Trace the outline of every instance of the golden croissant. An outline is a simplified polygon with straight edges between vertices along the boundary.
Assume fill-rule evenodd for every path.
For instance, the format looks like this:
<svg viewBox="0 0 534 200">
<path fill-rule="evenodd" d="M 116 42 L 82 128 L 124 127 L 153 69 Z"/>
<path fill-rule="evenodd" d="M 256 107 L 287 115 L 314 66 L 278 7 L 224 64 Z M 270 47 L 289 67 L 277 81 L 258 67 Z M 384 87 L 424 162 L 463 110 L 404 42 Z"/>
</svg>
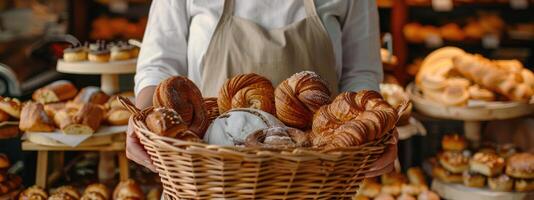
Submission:
<svg viewBox="0 0 534 200">
<path fill-rule="evenodd" d="M 399 116 L 396 110 L 385 101 L 378 92 L 372 91 L 361 91 L 357 93 L 351 92 L 343 93 L 337 96 L 331 104 L 321 107 L 318 112 L 314 115 L 311 136 L 313 145 L 317 147 L 330 148 L 356 146 L 381 137 L 386 133 L 390 131 L 394 128 Z"/>
<path fill-rule="evenodd" d="M 274 104 L 274 89 L 271 82 L 266 78 L 256 74 L 253 73 L 249 74 L 243 74 L 235 76 L 231 79 L 227 80 L 219 92 L 219 95 L 217 101 L 219 108 L 219 112 L 223 113 L 233 108 L 252 108 L 262 110 L 269 113 L 274 114 L 275 107 Z"/>
<path fill-rule="evenodd" d="M 185 77 L 179 76 L 171 77 L 161 82 L 156 88 L 153 98 L 153 103 L 154 107 L 165 107 L 173 109 L 179 114 L 190 130 L 202 138 L 209 125 L 209 120 L 207 116 L 207 113 L 201 93 L 194 83 Z"/>
<path fill-rule="evenodd" d="M 279 119 L 287 125 L 293 127 L 301 129 L 306 129 L 311 127 L 313 115 L 320 107 L 331 102 L 330 92 L 325 82 L 316 74 L 312 72 L 300 72 L 283 81 L 275 90 L 275 98 L 276 114 Z"/>
</svg>

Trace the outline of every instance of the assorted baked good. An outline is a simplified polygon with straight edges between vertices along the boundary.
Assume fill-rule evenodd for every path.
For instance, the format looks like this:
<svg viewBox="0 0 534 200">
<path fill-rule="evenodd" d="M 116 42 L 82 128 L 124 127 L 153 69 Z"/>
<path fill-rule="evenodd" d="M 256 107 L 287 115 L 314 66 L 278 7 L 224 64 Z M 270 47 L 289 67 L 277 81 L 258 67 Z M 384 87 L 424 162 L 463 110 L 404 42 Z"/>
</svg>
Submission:
<svg viewBox="0 0 534 200">
<path fill-rule="evenodd" d="M 475 100 L 480 101 L 493 101 L 497 100 L 526 102 L 531 100 L 534 93 L 534 74 L 517 60 L 490 60 L 479 55 L 469 54 L 458 48 L 454 47 L 445 47 L 434 51 L 425 58 L 417 75 L 415 83 L 422 92 L 423 96 L 428 99 L 441 104 L 453 106 L 463 106 L 467 105 L 469 101 Z"/>
<path fill-rule="evenodd" d="M 504 161 L 505 160 L 496 154 L 487 152 L 476 152 L 472 158 L 469 163 L 469 167 L 470 171 L 475 172 L 491 177 L 498 175 L 502 173 L 505 165 Z"/>
<path fill-rule="evenodd" d="M 0 95 L 0 112 L 2 116 L 1 118 L 6 120 L 0 120 L 0 122 L 6 121 L 10 119 L 11 118 L 18 119 L 20 118 L 21 108 L 22 107 L 21 103 L 18 99 L 14 98 L 6 97 L 1 97 Z"/>
<path fill-rule="evenodd" d="M 98 87 L 93 86 L 89 86 L 81 89 L 73 100 L 72 103 L 80 105 L 81 104 L 90 103 L 94 104 L 103 105 L 107 103 L 109 101 L 110 97 Z"/>
<path fill-rule="evenodd" d="M 106 186 L 102 184 L 98 183 L 94 183 L 86 187 L 81 198 L 81 200 L 111 200 L 111 196 L 110 192 Z"/>
<path fill-rule="evenodd" d="M 399 108 L 405 104 L 408 104 L 408 107 L 405 112 L 400 115 L 398 121 L 397 126 L 401 126 L 409 124 L 409 120 L 411 116 L 412 105 L 410 99 L 408 95 L 400 85 L 396 84 L 392 84 L 382 83 L 384 84 L 380 84 L 380 92 L 384 99 L 392 106 L 396 109 L 398 110 Z"/>
<path fill-rule="evenodd" d="M 131 199 L 144 200 L 145 198 L 144 194 L 139 185 L 136 181 L 135 181 L 131 179 L 125 181 L 121 181 L 116 187 L 113 192 L 113 200 L 129 200 Z"/>
<path fill-rule="evenodd" d="M 448 171 L 454 173 L 462 173 L 468 169 L 469 169 L 469 158 L 466 156 L 461 152 L 450 151 L 441 152 L 438 156 L 439 163 Z"/>
<path fill-rule="evenodd" d="M 123 60 L 134 59 L 138 57 L 139 52 L 139 48 L 122 41 L 114 43 L 107 43 L 102 40 L 97 40 L 95 43 L 83 45 L 79 43 L 72 45 L 67 48 L 63 50 L 63 60 L 66 62 L 77 62 L 88 61 L 102 63 L 112 61 L 119 61 Z"/>
<path fill-rule="evenodd" d="M 49 199 L 58 199 L 56 200 L 63 199 L 71 199 L 75 200 L 80 199 L 81 196 L 78 190 L 74 187 L 69 185 L 64 185 L 66 186 L 61 186 L 57 188 L 51 190 Z"/>
<path fill-rule="evenodd" d="M 21 113 L 21 119 L 19 123 L 19 129 L 23 131 L 38 132 L 51 132 L 55 130 L 54 121 L 49 117 L 44 109 L 43 104 L 34 102 L 28 102 L 24 104 Z"/>
<path fill-rule="evenodd" d="M 429 189 L 426 183 L 425 178 L 420 168 L 414 167 L 407 170 L 408 179 L 404 174 L 396 172 L 392 172 L 381 175 L 379 181 L 375 178 L 368 178 L 364 179 L 355 198 L 366 199 L 378 199 L 382 198 L 389 199 L 416 199 L 419 195 L 423 194 L 422 198 L 429 196 L 440 198 L 438 195 L 431 191 Z M 426 193 L 430 192 L 430 194 Z"/>
<path fill-rule="evenodd" d="M 85 46 L 84 46 L 79 43 L 77 43 L 63 50 L 63 59 L 67 62 L 77 62 L 84 61 L 88 59 L 88 53 Z"/>
<path fill-rule="evenodd" d="M 44 104 L 57 102 L 64 101 L 71 99 L 75 97 L 78 91 L 74 84 L 69 81 L 64 80 L 60 80 L 49 84 L 35 91 L 32 96 L 33 100 Z"/>
<path fill-rule="evenodd" d="M 309 139 L 309 134 L 306 133 L 298 129 L 289 127 L 270 127 L 264 129 L 258 130 L 254 132 L 246 137 L 245 145 L 249 147 L 268 148 L 282 149 L 285 148 L 292 148 L 311 147 L 311 142 Z"/>
<path fill-rule="evenodd" d="M 465 138 L 457 134 L 447 134 L 449 135 L 445 135 L 442 139 L 441 142 L 443 150 L 448 151 L 462 151 L 466 149 L 467 147 L 467 142 Z"/>
<path fill-rule="evenodd" d="M 104 41 L 97 41 L 97 43 L 95 44 L 91 44 L 89 49 L 88 58 L 89 61 L 102 63 L 109 62 L 110 60 L 110 51 L 107 47 Z"/>
<path fill-rule="evenodd" d="M 91 103 L 87 103 L 82 105 L 80 109 L 72 108 L 65 108 L 61 110 L 54 115 L 54 120 L 57 125 L 63 133 L 70 135 L 89 134 L 93 134 L 99 129 L 104 116 L 104 109 L 100 106 Z"/>
<path fill-rule="evenodd" d="M 0 198 L 3 194 L 7 194 L 9 193 L 17 190 L 21 188 L 22 184 L 22 180 L 21 177 L 16 175 L 12 174 L 5 173 L 1 168 L 0 170 Z"/>
<path fill-rule="evenodd" d="M 264 77 L 253 73 L 250 74 L 243 74 L 232 77 L 226 81 L 219 91 L 218 100 L 219 112 L 224 113 L 233 108 L 252 108 L 264 111 L 275 115 L 274 89 L 271 81 Z"/>
<path fill-rule="evenodd" d="M 48 193 L 42 188 L 38 186 L 32 186 L 22 191 L 19 195 L 19 200 L 44 200 L 48 199 Z"/>
</svg>

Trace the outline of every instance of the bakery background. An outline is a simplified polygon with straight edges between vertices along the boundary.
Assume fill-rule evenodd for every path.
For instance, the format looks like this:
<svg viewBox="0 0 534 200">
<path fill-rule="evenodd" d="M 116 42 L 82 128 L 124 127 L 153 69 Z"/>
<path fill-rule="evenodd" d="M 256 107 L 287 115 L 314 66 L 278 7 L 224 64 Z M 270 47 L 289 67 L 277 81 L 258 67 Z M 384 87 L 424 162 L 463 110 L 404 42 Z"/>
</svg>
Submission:
<svg viewBox="0 0 534 200">
<path fill-rule="evenodd" d="M 431 53 L 443 47 L 452 46 L 457 47 L 468 53 L 480 54 L 489 59 L 498 60 L 516 59 L 527 69 L 533 70 L 534 31 L 533 0 L 377 0 L 380 17 L 380 25 L 384 44 L 383 57 L 386 83 L 400 84 L 401 90 L 414 81 L 424 59 Z M 94 42 L 101 39 L 110 42 L 134 39 L 141 40 L 146 23 L 146 18 L 150 4 L 149 0 L 9 0 L 0 2 L 0 95 L 28 100 L 34 91 L 56 80 L 62 79 L 71 81 L 79 89 L 89 86 L 100 86 L 100 75 L 84 75 L 56 72 L 57 59 L 62 57 L 62 50 L 68 46 L 73 37 L 80 41 Z M 455 133 L 466 137 L 463 120 L 442 119 L 426 115 L 414 108 L 412 114 L 413 120 L 405 123 L 413 125 L 399 143 L 399 169 L 409 175 L 411 167 L 433 166 L 431 159 L 442 151 L 442 137 Z M 532 113 L 518 118 L 498 120 L 485 120 L 481 122 L 481 142 L 478 146 L 499 149 L 497 143 L 514 146 L 523 151 L 532 151 L 534 122 Z M 110 181 L 105 184 L 112 188 L 119 182 L 120 176 L 119 170 L 111 171 L 108 180 L 98 180 L 97 176 L 101 154 L 91 150 L 84 153 L 67 151 L 64 156 L 66 166 L 61 177 L 51 177 L 50 188 L 70 184 L 82 189 L 91 183 L 98 181 Z M 0 140 L 0 153 L 6 154 L 12 162 L 11 172 L 21 175 L 25 187 L 35 185 L 36 169 L 38 157 L 36 151 L 21 151 L 21 133 L 15 137 Z M 146 192 L 157 187 L 158 177 L 130 162 L 130 177 L 145 185 L 155 185 L 142 189 Z M 132 75 L 119 75 L 119 91 L 126 92 L 132 89 Z M 395 184 L 388 182 L 386 176 L 386 180 L 370 181 L 379 185 L 388 185 L 383 190 L 398 196 Z M 393 97 L 390 103 L 394 103 L 398 88 L 386 86 L 383 95 Z M 431 170 L 425 170 L 429 181 L 432 174 Z M 471 148 L 472 153 L 476 153 L 478 148 Z M 375 197 L 379 194 L 370 193 L 369 197 Z M 52 172 L 53 165 L 49 163 L 49 168 Z M 50 160 L 55 160 L 51 153 Z M 387 95 L 388 91 L 395 95 Z"/>
</svg>

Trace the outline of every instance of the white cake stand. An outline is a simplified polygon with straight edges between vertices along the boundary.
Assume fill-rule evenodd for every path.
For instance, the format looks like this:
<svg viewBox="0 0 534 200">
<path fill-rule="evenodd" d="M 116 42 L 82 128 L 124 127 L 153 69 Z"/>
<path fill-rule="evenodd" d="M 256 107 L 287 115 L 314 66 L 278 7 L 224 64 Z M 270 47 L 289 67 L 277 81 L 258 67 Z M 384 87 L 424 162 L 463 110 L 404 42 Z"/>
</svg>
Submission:
<svg viewBox="0 0 534 200">
<path fill-rule="evenodd" d="M 434 179 L 431 186 L 432 190 L 436 192 L 445 199 L 456 200 L 473 200 L 477 199 L 486 200 L 527 200 L 534 199 L 534 192 L 504 192 L 494 191 L 487 188 L 478 188 L 468 187 L 461 184 L 455 184 L 445 183 Z"/>
</svg>

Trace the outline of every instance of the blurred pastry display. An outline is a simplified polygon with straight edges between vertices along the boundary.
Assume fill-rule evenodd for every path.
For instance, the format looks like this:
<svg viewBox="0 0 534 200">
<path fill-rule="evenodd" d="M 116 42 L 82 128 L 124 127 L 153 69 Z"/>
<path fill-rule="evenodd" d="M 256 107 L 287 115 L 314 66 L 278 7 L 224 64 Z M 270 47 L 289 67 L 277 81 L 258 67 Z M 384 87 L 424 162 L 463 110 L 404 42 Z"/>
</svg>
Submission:
<svg viewBox="0 0 534 200">
<path fill-rule="evenodd" d="M 99 63 L 103 63 L 133 59 L 137 58 L 139 52 L 139 48 L 128 43 L 123 41 L 113 42 L 107 42 L 103 40 L 98 40 L 94 43 L 83 45 L 78 43 L 67 48 L 63 50 L 63 60 L 66 62 L 72 62 L 70 63 L 89 61 Z"/>
<path fill-rule="evenodd" d="M 422 194 L 426 197 L 426 192 L 431 192 L 431 196 L 439 198 L 439 196 L 430 190 L 427 185 L 421 168 L 413 167 L 407 170 L 407 178 L 403 173 L 393 172 L 387 173 L 380 176 L 379 181 L 375 178 L 365 178 L 355 198 L 365 199 L 363 198 L 374 199 L 417 199 Z"/>
<path fill-rule="evenodd" d="M 11 174 L 7 172 L 10 167 L 11 167 L 11 163 L 7 155 L 0 153 L 0 197 L 2 197 L 2 195 L 10 193 L 20 189 L 22 185 L 22 179 L 19 175 Z"/>
<path fill-rule="evenodd" d="M 434 51 L 425 58 L 415 80 L 417 87 L 421 90 L 424 97 L 437 103 L 450 106 L 465 106 L 471 101 L 493 101 L 497 100 L 527 102 L 532 99 L 534 92 L 534 74 L 519 62 L 515 60 L 490 60 L 479 55 L 467 53 L 460 49 L 455 47 L 445 47 Z"/>
<path fill-rule="evenodd" d="M 380 84 L 380 92 L 384 99 L 392 106 L 396 109 L 399 109 L 403 104 L 408 103 L 409 105 L 408 109 L 399 117 L 399 122 L 398 120 L 397 126 L 402 126 L 408 124 L 409 124 L 409 120 L 411 116 L 411 110 L 412 108 L 409 96 L 408 95 L 401 86 L 400 86 L 396 84 L 386 84 L 382 83 L 384 84 Z"/>
<path fill-rule="evenodd" d="M 88 58 L 88 53 L 87 48 L 78 43 L 76 44 L 71 46 L 63 50 L 63 59 L 67 62 L 75 62 L 86 61 Z"/>
<path fill-rule="evenodd" d="M 114 200 L 122 200 L 133 199 L 144 200 L 145 198 L 144 194 L 139 185 L 135 180 L 130 179 L 125 181 L 121 181 L 115 188 L 112 195 L 113 199 Z"/>
</svg>

